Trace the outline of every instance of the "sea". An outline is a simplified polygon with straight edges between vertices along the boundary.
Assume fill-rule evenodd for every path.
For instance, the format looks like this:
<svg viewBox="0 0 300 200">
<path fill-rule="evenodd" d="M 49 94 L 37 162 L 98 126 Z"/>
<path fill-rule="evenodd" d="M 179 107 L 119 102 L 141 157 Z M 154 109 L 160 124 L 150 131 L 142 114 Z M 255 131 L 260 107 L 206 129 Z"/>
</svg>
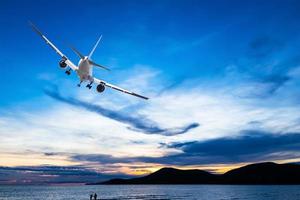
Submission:
<svg viewBox="0 0 300 200">
<path fill-rule="evenodd" d="M 270 200 L 300 200 L 300 185 L 99 185 L 87 186 L 83 185 L 81 186 L 0 186 L 0 200 L 89 200 L 90 194 L 97 193 L 98 199 L 113 200 L 126 200 L 130 199 L 143 200 L 175 200 L 179 199 L 194 200 Z"/>
</svg>

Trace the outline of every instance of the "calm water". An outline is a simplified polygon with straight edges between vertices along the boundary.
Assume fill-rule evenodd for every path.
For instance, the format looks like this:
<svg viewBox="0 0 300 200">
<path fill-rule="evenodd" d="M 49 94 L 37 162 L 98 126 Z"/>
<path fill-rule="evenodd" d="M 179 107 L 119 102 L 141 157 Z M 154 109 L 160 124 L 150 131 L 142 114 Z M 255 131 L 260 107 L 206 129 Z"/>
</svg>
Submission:
<svg viewBox="0 0 300 200">
<path fill-rule="evenodd" d="M 73 199 L 84 200 L 89 200 L 89 193 L 96 192 L 101 199 L 147 199 L 151 200 L 184 199 L 215 200 L 236 200 L 241 199 L 245 200 L 249 199 L 254 200 L 268 199 L 277 200 L 300 200 L 300 186 L 251 186 L 207 185 L 140 185 L 106 186 L 101 185 L 97 186 L 0 186 L 0 200 L 6 200 L 10 199 L 21 200 L 50 200 L 54 199 L 61 200 Z"/>
</svg>

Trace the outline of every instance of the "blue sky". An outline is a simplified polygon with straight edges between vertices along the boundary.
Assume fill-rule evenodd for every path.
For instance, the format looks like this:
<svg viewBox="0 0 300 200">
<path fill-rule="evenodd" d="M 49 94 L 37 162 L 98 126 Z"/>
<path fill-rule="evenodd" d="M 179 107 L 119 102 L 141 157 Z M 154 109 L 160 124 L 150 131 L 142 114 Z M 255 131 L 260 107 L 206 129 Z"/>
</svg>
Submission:
<svg viewBox="0 0 300 200">
<path fill-rule="evenodd" d="M 268 161 L 293 162 L 299 160 L 299 140 L 300 126 L 299 122 L 300 48 L 299 1 L 293 1 L 132 1 L 0 1 L 0 22 L 2 29 L 0 33 L 1 69 L 0 89 L 1 93 L 0 103 L 1 171 L 20 167 L 32 167 L 33 172 L 40 166 L 42 172 L 45 166 L 63 166 L 100 174 L 97 179 L 115 175 L 134 175 L 152 171 L 162 166 L 202 168 L 220 172 L 243 163 Z M 79 60 L 69 48 L 70 43 L 87 55 L 101 33 L 103 38 L 93 57 L 95 61 L 111 68 L 111 72 L 94 69 L 97 77 L 152 98 L 146 102 L 108 89 L 102 94 L 75 87 L 78 81 L 74 73 L 68 78 L 58 66 L 59 58 L 32 30 L 28 24 L 28 19 L 36 24 L 46 36 L 76 64 Z M 229 152 L 213 151 L 217 144 Z M 233 148 L 243 148 L 243 152 L 235 153 Z M 45 180 L 31 175 L 32 181 Z M 7 174 L 7 182 L 16 179 Z M 17 182 L 27 179 L 23 176 Z M 264 146 L 264 140 L 270 141 Z M 252 150 L 258 144 L 257 151 Z M 278 141 L 286 141 L 287 145 Z"/>
</svg>

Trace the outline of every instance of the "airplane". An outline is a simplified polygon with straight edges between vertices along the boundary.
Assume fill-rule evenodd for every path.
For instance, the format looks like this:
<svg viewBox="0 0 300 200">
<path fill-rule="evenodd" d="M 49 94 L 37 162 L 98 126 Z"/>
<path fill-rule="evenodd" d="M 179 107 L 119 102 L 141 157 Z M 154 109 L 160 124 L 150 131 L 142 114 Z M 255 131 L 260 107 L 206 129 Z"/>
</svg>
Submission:
<svg viewBox="0 0 300 200">
<path fill-rule="evenodd" d="M 93 84 L 97 84 L 96 90 L 100 93 L 104 92 L 105 88 L 108 87 L 124 93 L 126 93 L 143 99 L 148 100 L 149 98 L 130 91 L 126 90 L 102 80 L 93 77 L 93 67 L 95 66 L 101 68 L 105 70 L 109 70 L 108 68 L 96 63 L 95 62 L 91 60 L 91 58 L 100 41 L 102 37 L 102 34 L 99 38 L 91 51 L 88 56 L 85 56 L 78 51 L 78 50 L 73 47 L 71 47 L 75 54 L 79 56 L 80 58 L 79 62 L 77 67 L 65 54 L 64 54 L 38 29 L 38 28 L 32 23 L 30 21 L 29 23 L 33 29 L 59 56 L 60 54 L 61 60 L 59 61 L 59 65 L 62 69 L 66 69 L 65 74 L 70 75 L 72 70 L 76 72 L 80 80 L 80 83 L 76 86 L 80 87 L 83 82 L 90 82 L 85 86 L 89 89 L 91 89 Z"/>
</svg>

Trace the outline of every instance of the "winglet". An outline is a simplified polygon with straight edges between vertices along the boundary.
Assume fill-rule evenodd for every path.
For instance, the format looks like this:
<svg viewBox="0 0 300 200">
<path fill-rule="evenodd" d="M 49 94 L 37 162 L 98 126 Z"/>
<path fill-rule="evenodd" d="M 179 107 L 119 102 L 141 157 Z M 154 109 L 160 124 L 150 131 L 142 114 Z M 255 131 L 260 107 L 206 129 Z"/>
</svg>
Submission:
<svg viewBox="0 0 300 200">
<path fill-rule="evenodd" d="M 43 36 L 42 32 L 30 21 L 28 21 L 29 25 L 32 27 L 35 32 L 41 36 Z"/>
<path fill-rule="evenodd" d="M 93 48 L 90 53 L 88 57 L 88 59 L 90 59 L 98 45 L 102 37 L 102 35 L 101 35 Z"/>
<path fill-rule="evenodd" d="M 131 93 L 132 95 L 137 97 L 142 98 L 146 100 L 150 99 L 149 98 L 135 93 Z"/>
</svg>

